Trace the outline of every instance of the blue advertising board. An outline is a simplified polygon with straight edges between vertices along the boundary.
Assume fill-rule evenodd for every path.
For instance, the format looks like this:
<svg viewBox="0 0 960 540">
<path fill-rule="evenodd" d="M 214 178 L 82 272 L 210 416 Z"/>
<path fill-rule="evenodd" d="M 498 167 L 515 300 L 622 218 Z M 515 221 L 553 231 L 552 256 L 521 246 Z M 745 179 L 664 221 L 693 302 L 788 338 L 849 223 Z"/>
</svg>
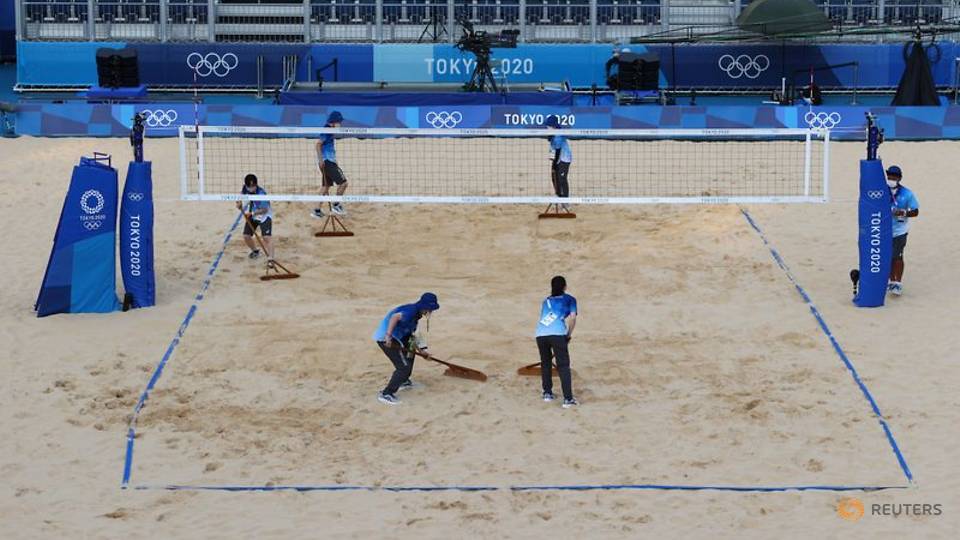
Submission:
<svg viewBox="0 0 960 540">
<path fill-rule="evenodd" d="M 18 42 L 18 82 L 23 85 L 95 84 L 96 80 L 95 52 L 98 47 L 132 47 L 139 51 L 141 82 L 154 86 L 249 87 L 257 86 L 257 57 L 264 59 L 264 85 L 277 86 L 282 82 L 284 57 L 296 57 L 298 81 L 316 80 L 318 69 L 336 60 L 336 69 L 329 67 L 320 74 L 326 81 L 373 82 L 433 82 L 460 83 L 468 81 L 476 64 L 475 57 L 448 44 L 309 44 L 297 45 L 193 43 L 175 44 L 80 42 Z M 654 52 L 660 54 L 660 87 L 736 88 L 753 87 L 779 87 L 783 78 L 798 85 L 806 84 L 813 68 L 816 83 L 823 88 L 896 87 L 905 66 L 904 44 L 688 44 L 680 45 L 631 45 L 623 47 L 633 52 Z M 494 49 L 492 63 L 495 77 L 511 83 L 568 82 L 575 87 L 605 86 L 605 64 L 615 49 L 610 44 L 522 44 L 514 49 Z M 945 87 L 953 84 L 960 47 L 956 42 L 944 41 L 928 48 L 935 84 Z"/>
<path fill-rule="evenodd" d="M 960 139 L 960 106 L 922 107 L 875 107 L 853 106 L 821 107 L 791 106 L 627 106 L 567 107 L 544 105 L 459 105 L 398 107 L 356 106 L 262 105 L 202 104 L 175 102 L 143 104 L 108 104 L 24 102 L 16 114 L 16 130 L 18 134 L 38 136 L 128 136 L 135 111 L 145 115 L 146 137 L 175 136 L 180 125 L 259 126 L 323 126 L 328 113 L 335 108 L 344 113 L 346 126 L 367 127 L 527 128 L 542 126 L 546 115 L 558 115 L 564 127 L 592 129 L 722 128 L 831 128 L 833 139 L 863 139 L 866 112 L 873 113 L 888 140 L 915 140 Z"/>
</svg>

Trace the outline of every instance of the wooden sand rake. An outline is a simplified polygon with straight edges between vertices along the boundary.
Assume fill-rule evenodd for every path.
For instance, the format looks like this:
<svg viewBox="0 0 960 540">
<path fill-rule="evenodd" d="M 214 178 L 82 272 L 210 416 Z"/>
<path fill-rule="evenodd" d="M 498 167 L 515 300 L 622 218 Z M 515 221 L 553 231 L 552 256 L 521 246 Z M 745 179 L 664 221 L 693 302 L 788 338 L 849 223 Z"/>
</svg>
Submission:
<svg viewBox="0 0 960 540">
<path fill-rule="evenodd" d="M 300 275 L 289 270 L 282 264 L 274 259 L 268 261 L 264 275 L 260 276 L 260 280 L 264 281 L 284 279 L 292 279 L 299 278 Z M 241 212 L 248 227 L 252 230 L 258 244 L 265 254 L 269 257 L 267 250 L 257 228 L 254 227 L 250 219 L 245 212 L 241 208 Z"/>
</svg>

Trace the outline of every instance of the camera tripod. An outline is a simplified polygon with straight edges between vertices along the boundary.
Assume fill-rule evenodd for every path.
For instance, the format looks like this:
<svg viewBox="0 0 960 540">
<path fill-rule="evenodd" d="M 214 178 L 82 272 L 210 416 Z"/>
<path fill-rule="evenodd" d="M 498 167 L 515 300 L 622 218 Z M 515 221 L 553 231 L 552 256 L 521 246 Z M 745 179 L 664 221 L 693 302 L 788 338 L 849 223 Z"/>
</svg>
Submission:
<svg viewBox="0 0 960 540">
<path fill-rule="evenodd" d="M 429 37 L 432 42 L 436 42 L 440 40 L 441 37 L 448 34 L 445 22 L 441 20 L 440 16 L 435 10 L 431 15 L 430 19 L 426 24 L 417 41 L 419 43 L 423 42 L 425 37 Z"/>
<path fill-rule="evenodd" d="M 490 61 L 491 53 L 489 49 L 481 49 L 474 52 L 477 64 L 471 76 L 471 80 L 464 85 L 464 90 L 470 92 L 498 92 L 499 90 L 491 68 Z"/>
</svg>

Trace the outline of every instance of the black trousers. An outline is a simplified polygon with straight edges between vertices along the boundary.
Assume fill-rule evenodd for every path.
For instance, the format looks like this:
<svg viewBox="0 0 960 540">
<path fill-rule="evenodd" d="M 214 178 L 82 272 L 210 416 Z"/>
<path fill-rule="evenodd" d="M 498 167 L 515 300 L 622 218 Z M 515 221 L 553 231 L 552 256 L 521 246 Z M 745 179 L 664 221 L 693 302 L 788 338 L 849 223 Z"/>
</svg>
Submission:
<svg viewBox="0 0 960 540">
<path fill-rule="evenodd" d="M 893 254 L 892 259 L 895 260 L 899 259 L 902 260 L 907 239 L 908 233 L 904 234 L 893 238 Z"/>
<path fill-rule="evenodd" d="M 559 161 L 552 168 L 552 178 L 555 192 L 558 197 L 569 197 L 568 172 L 569 174 L 570 163 Z"/>
<path fill-rule="evenodd" d="M 541 361 L 542 388 L 544 392 L 552 392 L 553 387 L 551 358 L 555 358 L 560 378 L 564 399 L 573 399 L 572 382 L 568 345 L 566 336 L 556 336 L 538 336 L 536 340 Z"/>
<path fill-rule="evenodd" d="M 413 369 L 414 361 L 414 356 L 407 357 L 406 348 L 398 342 L 394 341 L 394 347 L 388 348 L 384 342 L 378 342 L 378 345 L 386 356 L 390 359 L 394 367 L 394 371 L 387 385 L 383 390 L 383 394 L 395 394 L 398 390 L 401 384 L 409 379 Z"/>
</svg>

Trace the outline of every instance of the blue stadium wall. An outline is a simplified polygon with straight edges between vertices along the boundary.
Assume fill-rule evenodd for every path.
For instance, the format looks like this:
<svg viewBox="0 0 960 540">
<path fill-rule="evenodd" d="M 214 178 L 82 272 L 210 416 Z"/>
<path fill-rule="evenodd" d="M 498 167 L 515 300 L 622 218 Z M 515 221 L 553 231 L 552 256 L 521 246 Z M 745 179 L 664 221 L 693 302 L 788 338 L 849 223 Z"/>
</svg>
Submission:
<svg viewBox="0 0 960 540">
<path fill-rule="evenodd" d="M 110 42 L 21 42 L 17 44 L 18 84 L 36 86 L 90 85 L 96 83 L 95 50 L 100 47 L 134 47 L 139 53 L 142 82 L 154 86 L 247 87 L 257 85 L 256 57 L 264 56 L 265 84 L 273 87 L 281 83 L 282 58 L 287 54 L 299 57 L 299 80 L 308 80 L 308 63 L 315 68 L 338 59 L 338 80 L 357 82 L 465 82 L 472 71 L 474 55 L 462 53 L 450 45 L 416 44 L 323 44 L 319 45 L 157 44 Z M 660 86 L 727 88 L 779 86 L 783 75 L 800 83 L 807 79 L 806 70 L 812 67 L 859 62 L 858 87 L 895 87 L 905 67 L 903 44 L 869 45 L 855 44 L 789 45 L 713 44 L 666 46 L 629 46 L 633 52 L 658 52 L 661 58 Z M 494 69 L 511 83 L 568 81 L 575 86 L 604 85 L 604 64 L 614 50 L 610 44 L 574 44 L 556 45 L 532 44 L 510 49 L 495 49 Z M 929 51 L 937 86 L 952 86 L 956 75 L 954 59 L 960 55 L 960 43 L 942 42 Z M 817 83 L 826 88 L 847 88 L 855 85 L 854 69 L 845 67 L 817 72 Z M 209 58 L 211 64 L 196 69 L 199 57 Z M 332 69 L 323 73 L 325 80 L 335 80 Z"/>
<path fill-rule="evenodd" d="M 437 118 L 429 113 L 460 112 L 458 127 L 527 127 L 539 124 L 546 114 L 559 114 L 569 126 L 579 128 L 729 128 L 832 127 L 836 138 L 861 138 L 865 111 L 875 114 L 889 139 L 960 139 L 960 107 L 880 107 L 670 106 L 645 105 L 630 107 L 457 106 L 437 107 L 342 107 L 349 125 L 379 127 L 434 127 L 426 118 Z M 294 54 L 301 58 L 299 80 L 307 79 L 307 56 L 315 68 L 338 58 L 338 80 L 347 81 L 462 82 L 470 75 L 472 58 L 447 45 L 314 45 L 130 44 L 139 50 L 142 80 L 149 85 L 219 87 L 256 85 L 256 55 L 265 56 L 266 85 L 280 84 L 282 56 Z M 781 73 L 791 74 L 822 65 L 860 61 L 859 87 L 895 87 L 904 68 L 903 45 L 829 45 L 812 46 L 740 45 L 723 44 L 668 47 L 632 47 L 635 52 L 653 50 L 661 53 L 661 86 L 700 87 L 747 87 L 779 86 Z M 29 101 L 21 103 L 15 126 L 19 134 L 45 136 L 126 136 L 134 112 L 147 111 L 150 136 L 171 136 L 183 124 L 262 126 L 321 126 L 329 108 L 292 105 L 201 105 L 196 111 L 191 103 L 161 101 L 142 105 L 89 104 L 82 102 L 52 103 Z M 576 86 L 603 85 L 604 64 L 613 50 L 611 45 L 526 45 L 513 49 L 495 51 L 495 67 L 513 82 L 546 82 L 567 80 Z M 105 46 L 123 47 L 125 43 L 43 42 L 19 42 L 18 47 L 18 83 L 25 85 L 52 86 L 95 84 L 96 80 L 95 49 Z M 930 51 L 936 84 L 950 87 L 956 77 L 954 59 L 960 55 L 960 43 L 943 42 Z M 852 68 L 840 68 L 816 74 L 822 87 L 850 87 L 855 80 Z M 202 55 L 212 61 L 208 71 L 191 67 Z M 326 81 L 335 78 L 329 69 L 323 73 Z M 798 82 L 807 77 L 800 72 Z"/>
</svg>

